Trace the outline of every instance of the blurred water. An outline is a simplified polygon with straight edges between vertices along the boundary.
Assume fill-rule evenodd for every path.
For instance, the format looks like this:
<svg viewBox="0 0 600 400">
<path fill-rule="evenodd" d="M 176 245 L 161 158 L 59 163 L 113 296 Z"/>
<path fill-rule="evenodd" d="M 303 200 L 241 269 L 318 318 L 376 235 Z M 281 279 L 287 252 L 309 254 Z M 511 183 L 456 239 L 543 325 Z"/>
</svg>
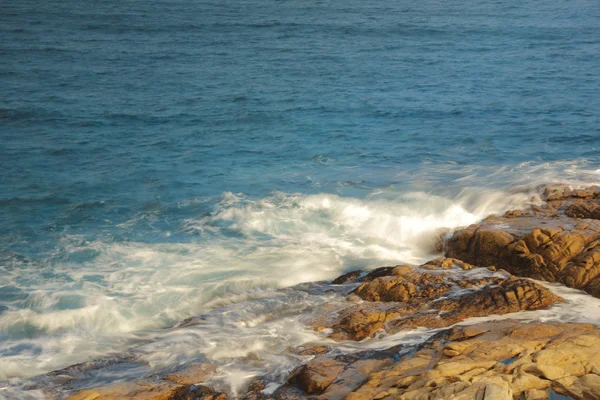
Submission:
<svg viewBox="0 0 600 400">
<path fill-rule="evenodd" d="M 600 182 L 600 76 L 599 3 L 592 0 L 520 2 L 483 0 L 469 5 L 455 1 L 262 1 L 249 0 L 137 2 L 24 1 L 0 3 L 0 377 L 26 377 L 136 346 L 140 336 L 155 338 L 182 319 L 253 299 L 264 305 L 277 288 L 333 277 L 346 270 L 403 262 L 419 263 L 430 256 L 428 244 L 438 228 L 455 228 L 527 203 L 536 184 L 553 181 L 587 184 Z M 278 340 L 296 342 L 274 327 Z M 308 312 L 304 305 L 290 314 Z"/>
</svg>

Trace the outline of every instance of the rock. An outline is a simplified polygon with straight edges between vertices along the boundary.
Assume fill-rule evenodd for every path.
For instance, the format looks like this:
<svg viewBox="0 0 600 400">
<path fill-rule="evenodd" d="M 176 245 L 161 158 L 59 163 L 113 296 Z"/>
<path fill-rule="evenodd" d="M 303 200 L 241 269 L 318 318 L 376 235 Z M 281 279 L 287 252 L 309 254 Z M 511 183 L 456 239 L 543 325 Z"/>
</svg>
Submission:
<svg viewBox="0 0 600 400">
<path fill-rule="evenodd" d="M 417 272 L 414 268 L 405 266 L 400 266 L 395 268 L 391 271 L 392 275 L 379 277 L 361 285 L 355 292 L 361 298 L 368 301 L 392 301 L 405 302 L 413 300 L 428 299 L 437 298 L 446 293 L 452 288 L 451 284 L 445 283 L 445 275 L 437 275 L 425 272 L 423 273 Z"/>
<path fill-rule="evenodd" d="M 600 399 L 600 376 L 596 373 L 600 359 L 597 342 L 600 338 L 600 328 L 588 324 L 524 323 L 507 320 L 462 327 L 454 327 L 438 333 L 409 354 L 394 361 L 379 365 L 371 371 L 367 369 L 362 383 L 357 386 L 355 382 L 351 391 L 334 395 L 343 382 L 340 378 L 346 371 L 359 368 L 360 360 L 349 358 L 338 377 L 317 399 L 345 399 L 352 400 L 383 399 L 522 399 L 540 400 L 548 398 L 551 389 L 577 399 Z M 567 360 L 559 357 L 556 361 L 566 373 L 576 373 L 567 377 L 555 378 L 561 374 L 557 365 L 542 364 L 538 361 L 549 362 L 550 356 L 572 353 L 573 357 Z M 578 364 L 577 368 L 564 368 L 573 363 Z M 448 349 L 455 349 L 454 354 L 446 354 Z M 303 398 L 303 393 L 297 393 L 298 398 Z"/>
<path fill-rule="evenodd" d="M 344 369 L 344 364 L 340 362 L 325 356 L 318 356 L 303 366 L 296 379 L 301 389 L 310 394 L 320 393 L 326 389 L 340 373 Z"/>
<path fill-rule="evenodd" d="M 313 343 L 309 342 L 295 348 L 287 349 L 290 353 L 304 356 L 317 355 L 326 353 L 332 350 L 331 346 L 325 345 L 318 343 Z"/>
<path fill-rule="evenodd" d="M 183 396 L 176 400 L 226 400 L 227 396 L 225 393 L 216 391 L 209 387 L 200 385 L 193 387 Z"/>
<path fill-rule="evenodd" d="M 346 398 L 348 394 L 361 385 L 369 376 L 372 373 L 379 370 L 383 367 L 392 364 L 392 357 L 379 359 L 369 359 L 359 360 L 353 363 L 340 373 L 337 377 L 327 388 L 325 393 L 317 398 L 321 400 L 342 400 Z"/>
<path fill-rule="evenodd" d="M 352 271 L 341 276 L 333 280 L 331 283 L 336 285 L 339 284 L 343 284 L 356 282 L 362 275 L 362 271 L 358 270 L 354 271 Z"/>
<path fill-rule="evenodd" d="M 565 370 L 560 367 L 552 365 L 536 364 L 531 364 L 526 366 L 523 370 L 530 373 L 545 379 L 550 380 L 556 380 L 564 377 L 568 375 Z"/>
<path fill-rule="evenodd" d="M 138 380 L 133 382 L 125 382 L 112 384 L 107 386 L 93 389 L 84 390 L 70 395 L 66 400 L 175 400 L 225 400 L 228 396 L 224 393 L 215 391 L 214 389 L 204 386 L 181 385 L 166 381 L 158 382 L 146 380 Z"/>
<path fill-rule="evenodd" d="M 600 219 L 600 203 L 597 201 L 594 202 L 580 203 L 569 205 L 565 211 L 566 215 L 573 218 L 594 219 Z"/>
<path fill-rule="evenodd" d="M 559 282 L 571 287 L 582 289 L 595 296 L 600 297 L 600 191 L 598 187 L 574 190 L 561 186 L 546 188 L 542 197 L 548 200 L 545 206 L 518 213 L 508 213 L 501 217 L 489 217 L 480 223 L 457 232 L 448 240 L 446 255 L 484 267 L 493 267 L 503 268 L 516 275 L 554 282 Z"/>
<path fill-rule="evenodd" d="M 474 266 L 451 259 L 439 259 L 427 264 L 427 269 L 400 265 L 387 273 L 391 275 L 377 277 L 359 286 L 354 293 L 365 301 L 348 307 L 339 311 L 327 321 L 318 320 L 318 327 L 334 329 L 330 337 L 337 340 L 347 339 L 360 340 L 375 335 L 377 331 L 382 330 L 393 333 L 418 327 L 440 328 L 457 323 L 467 318 L 545 308 L 562 299 L 543 287 L 529 280 L 511 276 L 507 272 L 499 273 L 480 268 L 476 278 L 465 278 L 462 271 L 473 270 Z"/>
<path fill-rule="evenodd" d="M 387 266 L 389 267 L 380 267 L 373 270 L 367 273 L 361 280 L 363 282 L 367 282 L 379 277 L 383 276 L 387 276 L 391 274 L 393 270 L 399 267 L 400 266 L 391 267 Z"/>
<path fill-rule="evenodd" d="M 332 357 L 319 356 L 293 371 L 287 382 L 273 394 L 273 398 L 279 400 L 305 399 L 307 395 L 312 394 L 311 399 L 326 400 L 343 400 L 354 390 L 363 385 L 368 378 L 379 371 L 392 365 L 394 361 L 398 359 L 398 353 L 403 350 L 405 346 L 396 346 L 388 349 L 376 351 L 371 350 Z M 319 385 L 312 385 L 315 380 L 319 380 Z"/>
<path fill-rule="evenodd" d="M 123 399 L 146 400 L 190 400 L 194 399 L 217 400 L 222 400 L 226 398 L 226 394 L 214 391 L 211 387 L 196 385 L 213 375 L 217 365 L 209 363 L 189 363 L 174 373 L 164 376 L 162 380 L 154 379 L 140 379 L 129 382 L 120 382 L 96 388 L 80 391 L 69 396 L 66 400 L 119 400 Z"/>
<path fill-rule="evenodd" d="M 194 385 L 202 382 L 215 373 L 217 365 L 208 363 L 191 363 L 175 373 L 166 376 L 162 379 L 185 385 Z"/>
<path fill-rule="evenodd" d="M 586 374 L 578 379 L 574 384 L 567 392 L 567 393 L 571 395 L 577 399 L 587 400 L 596 399 L 600 398 L 600 376 L 596 374 Z"/>
<path fill-rule="evenodd" d="M 73 394 L 67 397 L 67 400 L 125 400 L 129 399 L 142 400 L 178 400 L 184 398 L 190 389 L 190 385 L 182 385 L 167 381 L 157 382 L 142 380 L 138 380 L 133 382 L 125 382 L 112 384 L 107 386 L 93 389 L 84 390 Z"/>
<path fill-rule="evenodd" d="M 506 384 L 503 385 L 494 383 L 491 383 L 486 385 L 483 391 L 483 400 L 513 400 L 513 395 L 512 391 L 508 385 Z"/>
<path fill-rule="evenodd" d="M 392 270 L 397 267 L 379 267 L 367 273 L 365 273 L 359 270 L 352 271 L 340 276 L 332 281 L 332 284 L 343 284 L 361 282 L 367 282 L 372 280 L 381 276 L 385 276 L 390 275 Z"/>
<path fill-rule="evenodd" d="M 267 382 L 264 378 L 256 377 L 251 380 L 247 388 L 244 397 L 243 395 L 243 400 L 266 400 L 271 399 L 271 397 L 261 392 L 267 387 Z"/>
<path fill-rule="evenodd" d="M 542 390 L 537 390 L 533 389 L 535 390 L 530 390 L 523 392 L 522 397 L 526 400 L 544 400 L 548 399 L 549 396 L 548 391 Z"/>
</svg>

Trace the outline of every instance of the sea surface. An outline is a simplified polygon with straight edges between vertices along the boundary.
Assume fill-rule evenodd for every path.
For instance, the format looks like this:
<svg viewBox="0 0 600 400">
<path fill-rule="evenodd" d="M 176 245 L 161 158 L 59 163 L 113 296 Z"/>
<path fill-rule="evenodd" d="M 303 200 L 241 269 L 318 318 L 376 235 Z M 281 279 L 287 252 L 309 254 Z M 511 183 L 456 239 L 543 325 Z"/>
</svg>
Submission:
<svg viewBox="0 0 600 400">
<path fill-rule="evenodd" d="M 132 352 L 146 360 L 146 369 L 104 375 L 102 382 L 168 368 L 200 358 L 218 362 L 222 388 L 234 394 L 249 376 L 287 371 L 293 366 L 278 354 L 288 346 L 316 339 L 303 320 L 318 303 L 337 301 L 308 282 L 328 280 L 353 269 L 427 261 L 438 228 L 457 228 L 530 202 L 537 185 L 553 181 L 586 186 L 600 181 L 600 4 L 597 0 L 483 1 L 229 0 L 141 1 L 7 0 L 0 2 L 0 381 L 0 397 L 15 398 L 44 395 L 24 388 L 34 377 L 69 365 Z M 562 317 L 576 308 L 584 318 L 600 323 L 600 308 L 591 298 L 573 294 L 578 307 L 562 307 Z M 182 320 L 203 315 L 205 323 L 188 329 L 173 328 Z M 264 362 L 247 366 L 239 360 L 250 355 Z"/>
</svg>

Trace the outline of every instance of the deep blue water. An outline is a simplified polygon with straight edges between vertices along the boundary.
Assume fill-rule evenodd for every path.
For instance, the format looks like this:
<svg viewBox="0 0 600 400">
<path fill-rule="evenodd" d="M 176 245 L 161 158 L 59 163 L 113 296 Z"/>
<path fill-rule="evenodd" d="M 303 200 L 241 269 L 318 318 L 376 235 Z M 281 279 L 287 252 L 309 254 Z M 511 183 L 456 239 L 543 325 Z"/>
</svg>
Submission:
<svg viewBox="0 0 600 400">
<path fill-rule="evenodd" d="M 37 373 L 78 361 L 77 351 L 67 360 L 52 362 L 57 356 L 45 343 L 51 338 L 84 335 L 109 348 L 113 337 L 140 329 L 170 326 L 177 320 L 204 310 L 203 300 L 178 309 L 182 298 L 148 296 L 179 266 L 195 276 L 189 298 L 207 295 L 210 299 L 243 289 L 221 284 L 239 273 L 252 281 L 242 288 L 256 287 L 262 276 L 280 267 L 275 260 L 325 255 L 318 246 L 326 242 L 340 264 L 327 273 L 389 260 L 409 245 L 405 236 L 454 221 L 456 225 L 483 216 L 482 199 L 459 202 L 464 194 L 556 180 L 595 183 L 600 155 L 600 2 L 593 0 L 519 2 L 512 0 L 470 2 L 383 0 L 377 2 L 297 0 L 49 1 L 10 0 L 0 3 L 0 267 L 4 276 L 0 282 L 0 335 L 5 341 L 0 353 L 20 365 L 11 369 L 0 361 L 0 376 L 29 375 L 20 363 L 44 355 L 51 361 Z M 135 313 L 158 315 L 153 323 L 108 329 L 85 307 L 104 306 L 102 298 L 127 298 L 116 308 L 128 322 Z M 385 256 L 372 249 L 354 254 L 339 242 L 369 231 L 360 241 L 386 248 Z M 315 275 L 303 275 L 291 281 L 275 278 L 281 285 L 323 277 L 317 265 Z M 415 196 L 441 196 L 428 209 Z M 87 310 L 84 317 L 70 314 L 61 317 L 63 310 Z M 38 341 L 23 350 L 23 337 Z M 184 278 L 168 287 L 187 287 Z M 402 230 L 399 244 L 388 239 Z M 193 264 L 203 256 L 211 266 Z M 459 218 L 450 208 L 460 203 Z"/>
</svg>

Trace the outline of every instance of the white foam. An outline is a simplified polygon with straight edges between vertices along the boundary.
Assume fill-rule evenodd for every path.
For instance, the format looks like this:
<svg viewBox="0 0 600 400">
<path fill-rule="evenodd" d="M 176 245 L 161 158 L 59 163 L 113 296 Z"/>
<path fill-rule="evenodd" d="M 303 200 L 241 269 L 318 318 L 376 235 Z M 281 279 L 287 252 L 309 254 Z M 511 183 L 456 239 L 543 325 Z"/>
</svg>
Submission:
<svg viewBox="0 0 600 400">
<path fill-rule="evenodd" d="M 30 295 L 26 301 L 15 300 L 0 316 L 1 351 L 6 355 L 0 359 L 0 378 L 26 377 L 135 347 L 151 368 L 159 369 L 201 356 L 223 362 L 255 352 L 272 357 L 287 346 L 315 339 L 297 318 L 323 299 L 297 295 L 293 299 L 275 289 L 303 282 L 331 279 L 348 270 L 406 263 L 419 264 L 435 256 L 430 250 L 440 229 L 454 229 L 474 223 L 489 215 L 521 207 L 531 202 L 534 192 L 533 179 L 555 170 L 553 165 L 500 168 L 486 179 L 511 180 L 520 188 L 508 190 L 490 189 L 484 185 L 474 188 L 467 186 L 482 180 L 477 171 L 462 171 L 458 188 L 439 195 L 418 191 L 398 193 L 394 187 L 377 189 L 363 199 L 327 194 L 310 195 L 278 193 L 256 200 L 241 194 L 225 193 L 209 214 L 185 220 L 178 229 L 189 234 L 192 239 L 185 243 L 159 243 L 113 242 L 106 239 L 93 241 L 73 235 L 64 235 L 59 258 L 44 266 L 32 264 L 19 269 L 19 275 L 7 268 L 0 278 L 0 284 L 19 288 Z M 167 329 L 183 319 L 219 309 L 218 318 L 192 329 Z M 572 184 L 583 184 L 599 179 L 596 171 L 584 172 L 574 166 Z M 71 255 L 94 253 L 84 261 L 71 261 Z M 45 269 L 52 271 L 55 278 L 43 278 L 39 271 Z M 272 362 L 288 365 L 290 361 L 284 357 Z M 588 306 L 582 297 L 578 303 L 582 310 Z M 231 382 L 238 381 L 241 375 L 231 374 Z M 550 318 L 552 314 L 540 313 L 539 318 Z M 147 345 L 139 347 L 140 341 L 149 341 Z"/>
</svg>

